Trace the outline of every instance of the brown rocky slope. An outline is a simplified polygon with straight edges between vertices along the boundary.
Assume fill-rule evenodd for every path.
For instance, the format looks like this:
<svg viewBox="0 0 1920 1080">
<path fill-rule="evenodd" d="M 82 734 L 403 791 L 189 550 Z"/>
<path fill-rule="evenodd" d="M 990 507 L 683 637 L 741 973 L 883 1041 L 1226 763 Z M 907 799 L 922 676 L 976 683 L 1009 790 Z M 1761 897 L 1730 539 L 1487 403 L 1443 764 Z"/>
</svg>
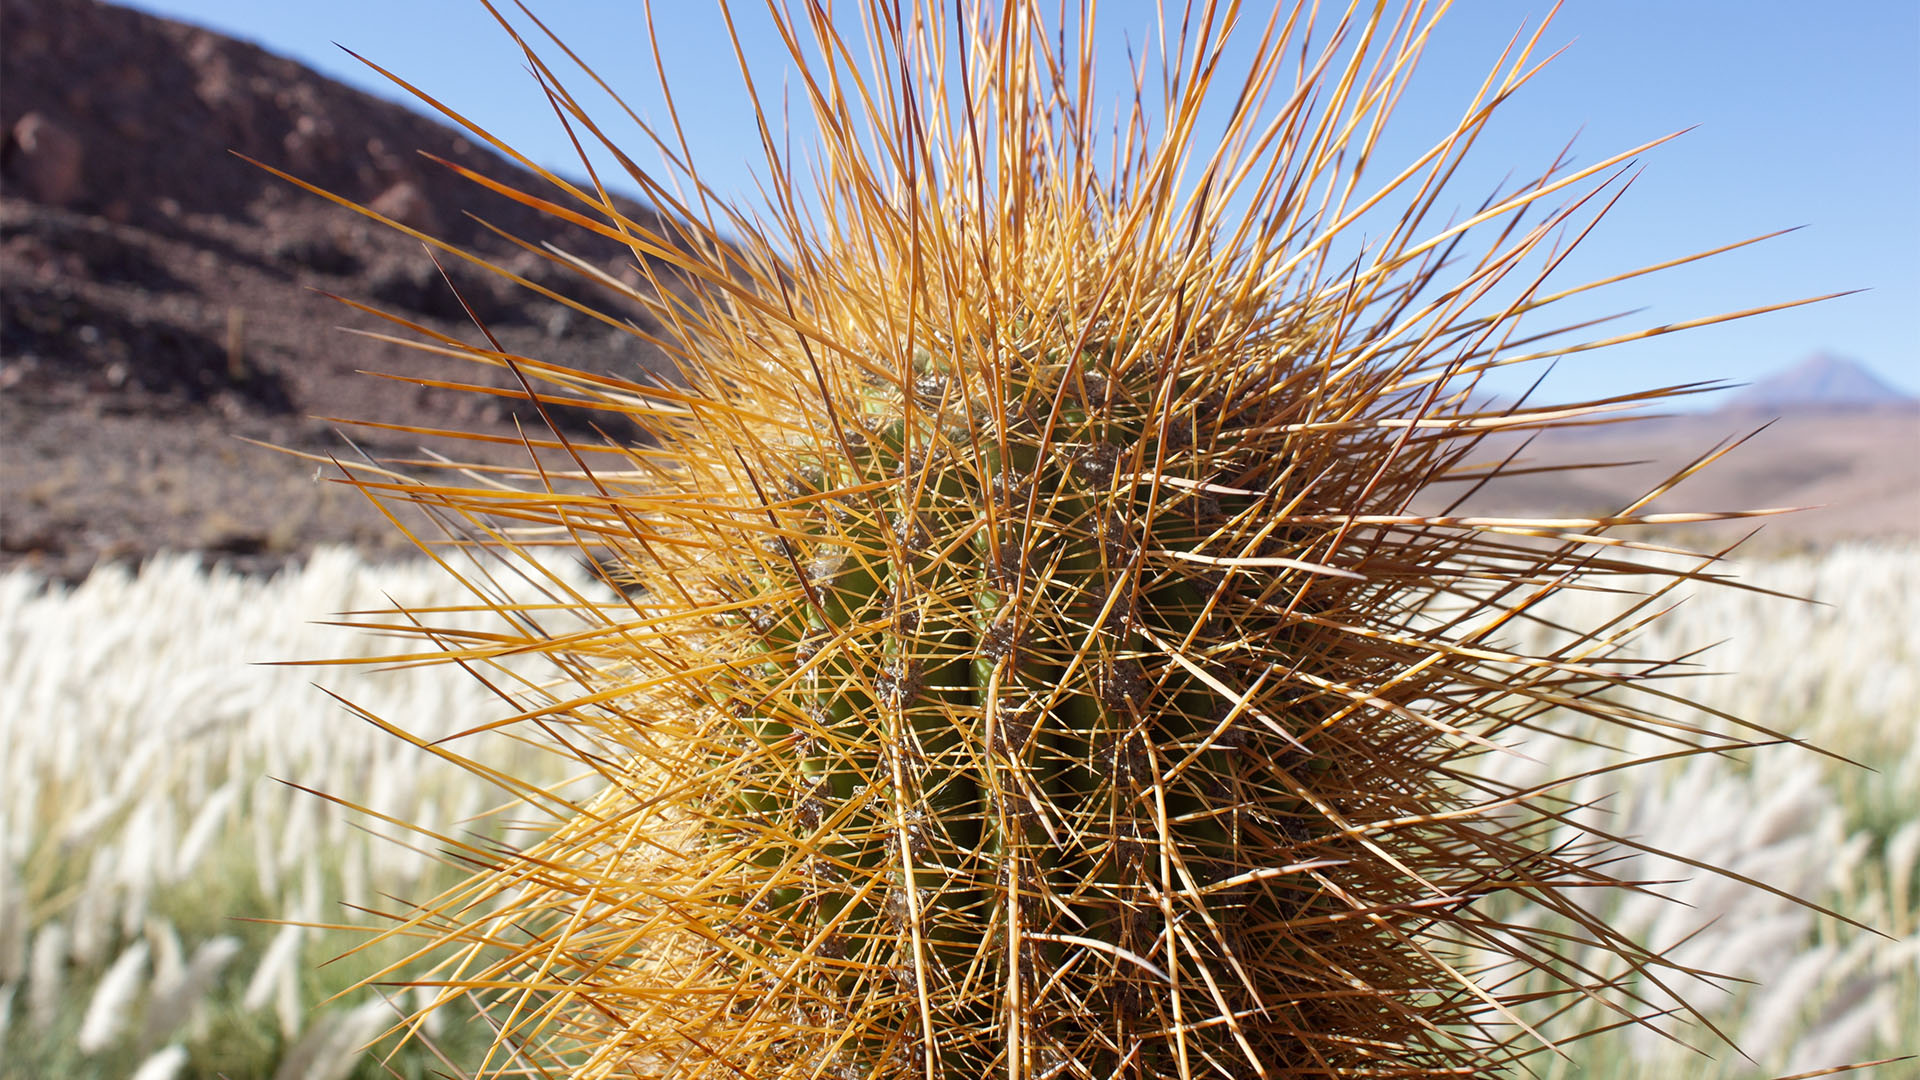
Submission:
<svg viewBox="0 0 1920 1080">
<path fill-rule="evenodd" d="M 324 541 L 396 548 L 392 530 L 352 491 L 313 480 L 314 465 L 247 445 L 243 438 L 351 458 L 354 452 L 322 415 L 513 432 L 516 421 L 538 426 L 532 411 L 356 374 L 357 368 L 409 374 L 427 370 L 418 353 L 340 332 L 340 325 L 381 330 L 382 324 L 311 289 L 357 298 L 468 341 L 480 338 L 419 243 L 309 195 L 234 156 L 241 152 L 500 261 L 548 287 L 587 299 L 650 329 L 638 308 L 492 235 L 470 213 L 532 242 L 551 241 L 633 283 L 642 280 L 629 252 L 491 194 L 416 153 L 424 150 L 522 187 L 540 181 L 445 125 L 324 78 L 301 65 L 216 33 L 90 0 L 0 0 L 0 493 L 0 567 L 24 562 L 71 578 L 102 558 L 138 558 L 164 548 L 205 550 L 247 565 L 270 565 Z M 453 280 L 510 350 L 626 374 L 659 366 L 659 356 L 636 335 L 582 318 L 494 276 L 453 263 Z M 416 441 L 354 434 L 373 454 L 414 453 Z"/>
</svg>

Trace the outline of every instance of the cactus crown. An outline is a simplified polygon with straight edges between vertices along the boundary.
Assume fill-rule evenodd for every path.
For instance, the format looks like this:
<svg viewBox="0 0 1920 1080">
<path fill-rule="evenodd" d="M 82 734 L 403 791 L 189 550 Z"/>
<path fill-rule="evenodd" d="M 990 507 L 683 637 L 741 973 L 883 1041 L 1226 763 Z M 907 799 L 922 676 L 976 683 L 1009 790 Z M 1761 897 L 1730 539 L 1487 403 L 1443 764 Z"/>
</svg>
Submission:
<svg viewBox="0 0 1920 1080">
<path fill-rule="evenodd" d="M 1593 347 L 1519 322 L 1560 297 L 1542 282 L 1633 152 L 1544 173 L 1445 223 L 1439 192 L 1495 108 L 1533 75 L 1539 34 L 1515 42 L 1452 131 L 1403 172 L 1377 177 L 1369 155 L 1439 10 L 1280 5 L 1263 25 L 1232 3 L 1195 2 L 1112 134 L 1101 126 L 1090 9 L 1062 29 L 1031 2 L 863 6 L 869 62 L 824 7 L 773 8 L 819 130 L 815 183 L 805 185 L 762 111 L 772 210 L 729 215 L 687 171 L 691 201 L 622 156 L 630 180 L 672 216 L 667 226 L 633 220 L 601 191 L 554 178 L 546 196 L 473 180 L 629 246 L 651 289 L 631 289 L 553 251 L 545 256 L 652 309 L 646 326 L 583 309 L 653 342 L 675 361 L 671 378 L 629 380 L 436 337 L 429 348 L 512 370 L 541 408 L 585 408 L 636 422 L 645 439 L 586 446 L 555 430 L 531 439 L 519 484 L 359 469 L 349 478 L 374 496 L 423 506 L 527 574 L 540 545 L 578 547 L 622 589 L 615 601 L 545 585 L 585 627 L 559 634 L 473 577 L 506 629 L 465 636 L 414 612 L 395 626 L 434 639 L 432 655 L 481 666 L 540 652 L 564 674 L 514 717 L 598 776 L 592 799 L 522 790 L 553 822 L 517 851 L 457 844 L 479 868 L 468 886 L 420 906 L 405 923 L 444 957 L 446 996 L 470 989 L 500 1003 L 501 1070 L 536 1066 L 583 1077 L 1081 1078 L 1486 1075 L 1535 1052 L 1552 1001 L 1602 995 L 1639 1020 L 1615 977 L 1559 958 L 1598 945 L 1650 976 L 1667 962 L 1586 914 L 1620 838 L 1582 832 L 1553 783 L 1517 789 L 1475 771 L 1557 710 L 1607 727 L 1668 729 L 1682 752 L 1718 752 L 1742 740 L 1671 727 L 1617 649 L 1631 622 L 1578 628 L 1546 655 L 1510 652 L 1507 631 L 1556 590 L 1650 570 L 1623 527 L 1731 515 L 1644 515 L 1643 502 L 1591 521 L 1468 518 L 1449 507 L 1507 464 L 1475 457 L 1486 434 L 1578 423 L 1688 387 L 1557 408 L 1489 405 L 1473 390 L 1492 368 Z M 531 48 L 528 57 L 572 130 L 605 138 Z M 1570 920 L 1577 942 L 1532 931 L 1529 910 Z M 1702 578 L 1706 556 L 1660 586 Z M 669 166 L 685 148 L 658 132 Z"/>
</svg>

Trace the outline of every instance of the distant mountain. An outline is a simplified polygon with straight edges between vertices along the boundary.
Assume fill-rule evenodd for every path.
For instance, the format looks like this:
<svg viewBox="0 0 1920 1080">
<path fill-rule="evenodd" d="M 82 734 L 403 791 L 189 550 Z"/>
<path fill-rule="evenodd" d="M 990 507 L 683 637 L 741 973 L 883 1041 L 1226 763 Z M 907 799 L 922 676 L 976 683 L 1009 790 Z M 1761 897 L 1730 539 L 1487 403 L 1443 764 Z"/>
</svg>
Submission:
<svg viewBox="0 0 1920 1080">
<path fill-rule="evenodd" d="M 1795 366 L 1754 383 L 1722 407 L 1725 412 L 1790 412 L 1794 411 L 1872 408 L 1916 404 L 1916 399 L 1885 383 L 1856 361 L 1826 353 L 1817 353 Z"/>
<path fill-rule="evenodd" d="M 1740 527 L 1765 523 L 1760 545 L 1825 544 L 1841 538 L 1911 538 L 1920 536 L 1920 400 L 1890 386 L 1853 361 L 1820 354 L 1744 389 L 1733 403 L 1705 413 L 1656 407 L 1659 417 L 1533 433 L 1515 432 L 1490 436 L 1475 455 L 1480 462 L 1496 462 L 1514 453 L 1513 470 L 1477 489 L 1463 504 L 1452 504 L 1452 493 L 1435 491 L 1419 510 L 1489 516 L 1576 517 L 1611 514 L 1669 486 L 1675 467 L 1730 437 L 1751 436 L 1718 462 L 1651 503 L 1653 513 L 1805 506 L 1804 511 L 1757 519 Z"/>
</svg>

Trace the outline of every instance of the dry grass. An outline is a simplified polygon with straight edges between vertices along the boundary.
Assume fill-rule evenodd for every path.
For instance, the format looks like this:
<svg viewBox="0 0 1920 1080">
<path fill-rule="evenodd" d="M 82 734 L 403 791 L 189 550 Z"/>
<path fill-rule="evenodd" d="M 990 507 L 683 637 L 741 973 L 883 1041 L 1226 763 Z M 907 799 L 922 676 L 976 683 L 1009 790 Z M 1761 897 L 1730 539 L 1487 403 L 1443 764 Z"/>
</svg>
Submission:
<svg viewBox="0 0 1920 1080">
<path fill-rule="evenodd" d="M 0 772 L 0 1055 L 7 1077 L 119 1078 L 155 1056 L 199 1076 L 321 1077 L 340 1065 L 362 1079 L 388 1074 L 356 1053 L 372 1017 L 399 1018 L 374 990 L 331 1001 L 379 966 L 375 956 L 320 966 L 364 940 L 364 934 L 244 920 L 363 925 L 454 876 L 435 851 L 376 819 L 348 817 L 289 783 L 353 788 L 384 813 L 477 838 L 502 836 L 503 823 L 477 817 L 501 796 L 370 728 L 310 684 L 310 672 L 266 663 L 292 655 L 373 653 L 379 641 L 307 622 L 318 614 L 383 606 L 389 596 L 448 596 L 440 577 L 413 567 L 373 567 L 339 550 L 271 580 L 201 572 L 193 555 L 158 559 L 134 575 L 114 567 L 69 590 L 20 572 L 0 576 L 0 742 L 8 748 Z M 449 731 L 490 707 L 484 689 L 440 673 L 367 673 L 335 685 L 373 708 L 403 710 Z M 546 754 L 505 743 L 489 759 L 526 775 L 558 775 Z M 434 1026 L 440 1042 L 460 1053 L 489 1037 L 456 1024 Z M 407 1076 L 422 1076 L 435 1059 L 417 1049 L 395 1064 Z M 275 1072 L 297 1051 L 307 1055 L 301 1067 Z"/>
<path fill-rule="evenodd" d="M 430 854 L 367 835 L 315 799 L 266 779 L 268 773 L 320 785 L 389 774 L 382 806 L 401 813 L 482 805 L 495 796 L 464 772 L 434 776 L 425 757 L 353 721 L 294 669 L 246 664 L 250 658 L 343 652 L 346 634 L 302 621 L 321 609 L 456 601 L 437 568 L 366 566 L 336 553 L 272 582 L 195 573 L 190 562 L 157 564 L 139 578 L 108 574 L 82 590 L 42 589 L 27 575 L 0 577 L 0 707 L 9 762 L 0 805 L 7 891 L 0 905 L 0 1049 L 12 1076 L 120 1077 L 155 1059 L 151 1080 L 177 1075 L 275 1076 L 297 1043 L 323 1044 L 349 1013 L 321 1002 L 359 974 L 315 965 L 358 943 L 358 934 L 284 931 L 235 918 L 356 918 L 341 899 L 423 898 L 447 878 Z M 1644 1032 L 1622 1031 L 1565 1045 L 1571 1060 L 1541 1063 L 1554 1080 L 1673 1076 L 1732 1078 L 1787 1074 L 1817 1062 L 1882 1058 L 1917 1050 L 1908 1021 L 1920 1006 L 1920 755 L 1910 738 L 1920 665 L 1920 553 L 1910 546 L 1854 547 L 1737 566 L 1743 581 L 1820 599 L 1826 606 L 1790 604 L 1731 590 L 1707 590 L 1659 625 L 1653 648 L 1678 654 L 1724 640 L 1702 665 L 1747 676 L 1696 676 L 1688 692 L 1708 705 L 1742 712 L 1876 766 L 1870 775 L 1828 758 L 1775 753 L 1748 760 L 1713 759 L 1611 774 L 1589 785 L 1613 828 L 1792 887 L 1891 936 L 1847 931 L 1769 895 L 1726 888 L 1692 867 L 1645 866 L 1647 876 L 1688 878 L 1664 890 L 1692 908 L 1624 896 L 1606 916 L 1659 942 L 1691 937 L 1681 956 L 1758 982 L 1692 990 L 1693 1000 L 1759 1064 L 1722 1050 L 1713 1062 Z M 446 671 L 332 681 L 371 708 L 407 708 L 456 722 L 491 707 L 469 680 Z M 114 1045 L 83 1055 L 76 1032 L 114 959 L 145 945 L 147 976 L 129 1001 Z M 146 799 L 109 818 L 85 819 L 120 776 L 136 769 L 146 778 Z M 452 1024 L 433 1033 L 469 1066 L 487 1038 Z M 322 839 L 285 852 L 259 856 L 260 838 L 304 829 Z M 479 756 L 537 771 L 539 758 L 503 740 Z M 1569 748 L 1591 760 L 1510 767 L 1574 772 L 1612 754 Z M 406 1076 L 439 1066 L 428 1054 L 402 1054 L 393 1064 Z M 1544 1029 L 1555 1037 L 1593 1024 L 1592 1015 Z M 1880 1080 L 1914 1074 L 1905 1064 L 1862 1073 Z M 171 861 L 128 854 L 152 847 L 174 851 Z M 354 1075 L 387 1075 L 369 1060 Z M 1602 607 L 1605 596 L 1563 600 Z M 234 635 L 255 643 L 234 656 Z M 289 819 L 319 810 L 306 827 Z"/>
</svg>

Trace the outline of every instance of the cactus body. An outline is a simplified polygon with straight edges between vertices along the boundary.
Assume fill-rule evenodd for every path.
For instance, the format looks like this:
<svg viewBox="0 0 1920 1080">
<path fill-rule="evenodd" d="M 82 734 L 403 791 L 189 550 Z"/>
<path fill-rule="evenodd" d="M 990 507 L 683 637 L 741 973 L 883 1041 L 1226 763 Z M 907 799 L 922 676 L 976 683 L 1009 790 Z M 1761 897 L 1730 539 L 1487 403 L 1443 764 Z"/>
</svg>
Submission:
<svg viewBox="0 0 1920 1080">
<path fill-rule="evenodd" d="M 1560 963 L 1565 943 L 1527 930 L 1526 904 L 1570 918 L 1629 965 L 1656 972 L 1665 961 L 1583 916 L 1582 890 L 1613 885 L 1598 846 L 1553 832 L 1573 827 L 1552 785 L 1520 790 L 1477 778 L 1472 767 L 1557 708 L 1602 724 L 1659 725 L 1658 701 L 1613 697 L 1643 668 L 1606 661 L 1617 627 L 1581 627 L 1548 656 L 1506 652 L 1501 629 L 1559 587 L 1645 569 L 1612 534 L 1645 514 L 1566 522 L 1463 518 L 1416 501 L 1499 474 L 1477 447 L 1486 432 L 1584 422 L 1610 405 L 1490 408 L 1471 392 L 1489 366 L 1528 355 L 1516 318 L 1546 301 L 1536 276 L 1504 280 L 1584 210 L 1570 195 L 1613 163 L 1548 175 L 1496 197 L 1461 227 L 1430 222 L 1431 191 L 1491 111 L 1486 98 L 1418 170 L 1361 182 L 1369 126 L 1399 90 L 1428 17 L 1277 15 L 1320 61 L 1287 67 L 1278 35 L 1256 47 L 1218 140 L 1196 136 L 1217 70 L 1205 63 L 1231 20 L 1211 3 L 1168 68 L 1165 119 L 1104 144 L 1080 75 L 1091 62 L 1022 2 L 984 13 L 919 4 L 904 27 L 874 3 L 875 63 L 852 69 L 829 20 L 806 84 L 822 134 L 822 183 L 769 224 L 647 226 L 563 180 L 549 209 L 627 244 L 659 290 L 648 336 L 677 360 L 675 378 L 653 381 L 558 369 L 490 347 L 448 344 L 471 360 L 510 367 L 542 405 L 601 409 L 638 422 L 646 441 L 584 448 L 555 432 L 535 441 L 524 485 L 356 477 L 370 493 L 430 507 L 509 562 L 539 543 L 578 546 L 624 590 L 619 603 L 554 593 L 590 630 L 549 637 L 532 609 L 500 605 L 509 629 L 488 639 L 426 632 L 468 664 L 545 652 L 566 676 L 522 715 L 594 774 L 602 791 L 585 802 L 527 793 L 555 822 L 521 851 L 466 851 L 482 867 L 470 886 L 421 907 L 413 926 L 453 952 L 444 981 L 498 999 L 504 1070 L 526 1058 L 578 1077 L 919 1078 L 923 1080 L 1494 1075 L 1538 1045 L 1515 974 L 1556 971 L 1566 996 L 1619 996 L 1611 976 Z M 1377 190 L 1405 213 L 1345 266 L 1329 259 Z M 1483 224 L 1497 234 L 1474 262 L 1460 243 Z M 670 191 L 636 168 L 631 178 L 669 207 Z M 776 190 L 798 190 L 770 141 Z M 1676 733 L 1703 753 L 1737 740 Z M 1496 96 L 1525 80 L 1523 49 Z"/>
</svg>

